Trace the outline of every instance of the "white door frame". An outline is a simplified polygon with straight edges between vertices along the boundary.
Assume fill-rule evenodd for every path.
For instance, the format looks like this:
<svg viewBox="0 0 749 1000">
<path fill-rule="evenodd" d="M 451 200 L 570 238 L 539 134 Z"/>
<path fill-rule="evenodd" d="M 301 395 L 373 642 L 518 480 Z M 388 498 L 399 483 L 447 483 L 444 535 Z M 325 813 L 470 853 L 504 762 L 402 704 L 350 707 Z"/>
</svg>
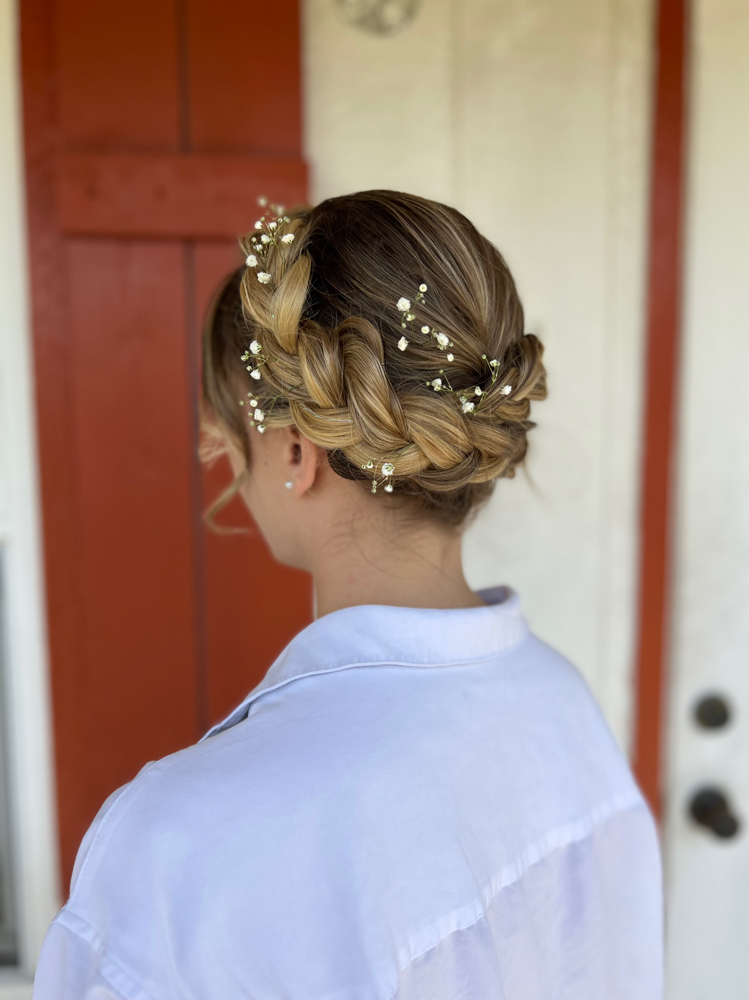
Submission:
<svg viewBox="0 0 749 1000">
<path fill-rule="evenodd" d="M 5 609 L 3 656 L 5 670 L 3 692 L 16 904 L 21 967 L 15 975 L 5 971 L 0 979 L 0 999 L 29 995 L 17 983 L 30 980 L 44 933 L 59 904 L 56 814 L 53 790 L 52 735 L 46 648 L 40 524 L 26 253 L 17 7 L 15 0 L 0 0 L 0 545 L 3 549 Z"/>
</svg>

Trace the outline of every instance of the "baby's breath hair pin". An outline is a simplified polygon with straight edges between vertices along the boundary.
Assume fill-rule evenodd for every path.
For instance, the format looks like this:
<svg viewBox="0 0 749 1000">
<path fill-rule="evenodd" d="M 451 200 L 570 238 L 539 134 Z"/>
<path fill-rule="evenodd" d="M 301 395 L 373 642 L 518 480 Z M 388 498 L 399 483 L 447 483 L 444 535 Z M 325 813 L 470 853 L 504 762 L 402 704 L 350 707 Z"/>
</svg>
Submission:
<svg viewBox="0 0 749 1000">
<path fill-rule="evenodd" d="M 246 369 L 254 380 L 259 380 L 261 377 L 260 366 L 266 362 L 262 355 L 262 346 L 257 340 L 253 340 L 241 356 L 240 360 L 245 364 Z"/>
<path fill-rule="evenodd" d="M 477 385 L 466 390 L 450 390 L 458 396 L 462 412 L 466 414 L 474 414 L 478 412 L 485 400 L 487 390 Z M 490 387 L 494 386 L 498 380 L 500 364 L 497 359 L 490 359 L 484 354 L 481 358 L 488 363 L 491 381 Z M 506 396 L 512 392 L 512 385 L 506 384 L 501 386 L 498 390 L 500 394 Z"/>
<path fill-rule="evenodd" d="M 266 418 L 265 412 L 260 408 L 258 400 L 248 393 L 248 407 L 252 412 L 249 416 L 250 426 L 256 426 L 259 433 L 264 433 L 266 428 L 264 421 Z M 239 400 L 239 406 L 245 405 L 243 400 Z"/>
<path fill-rule="evenodd" d="M 273 279 L 269 269 L 269 253 L 271 246 L 278 252 L 281 263 L 281 275 L 285 274 L 288 251 L 295 238 L 294 234 L 286 231 L 286 226 L 291 220 L 284 212 L 284 206 L 270 203 L 266 197 L 260 197 L 257 203 L 266 211 L 255 224 L 255 231 L 249 241 L 249 250 L 245 262 L 248 269 L 254 269 L 259 283 L 263 285 L 270 285 Z M 262 349 L 262 344 L 254 338 L 240 357 L 252 379 L 257 380 L 261 379 L 261 368 L 266 362 Z M 265 431 L 264 414 L 255 401 L 250 403 L 255 411 L 251 425 L 256 426 L 260 434 Z"/>
<path fill-rule="evenodd" d="M 281 397 L 275 395 L 267 405 L 267 411 L 262 408 L 257 398 L 254 397 L 253 393 L 247 392 L 247 403 L 249 412 L 248 417 L 250 425 L 256 427 L 259 433 L 264 433 L 267 425 L 267 417 L 271 415 L 276 403 Z M 245 406 L 244 400 L 239 400 L 239 406 Z"/>
<path fill-rule="evenodd" d="M 391 462 L 383 462 L 380 468 L 381 478 L 377 479 L 377 472 L 372 480 L 371 493 L 376 493 L 379 486 L 384 485 L 385 492 L 392 493 L 394 488 L 392 480 L 395 470 L 395 465 Z M 374 469 L 375 465 L 374 460 L 369 460 L 360 467 L 364 470 L 369 471 Z"/>
<path fill-rule="evenodd" d="M 473 386 L 466 389 L 455 389 L 451 384 L 448 376 L 444 369 L 439 369 L 439 377 L 426 381 L 426 385 L 436 392 L 445 392 L 457 396 L 463 414 L 473 416 L 479 411 L 486 398 L 487 390 L 478 385 Z M 496 359 L 488 360 L 487 355 L 482 355 L 482 359 L 486 361 L 490 372 L 490 388 L 496 384 L 499 374 L 500 362 Z M 500 394 L 506 396 L 510 394 L 513 386 L 506 384 L 499 388 Z"/>
<path fill-rule="evenodd" d="M 413 302 L 405 296 L 401 296 L 396 303 L 397 310 L 403 314 L 401 320 L 401 327 L 411 335 L 412 341 L 417 336 L 413 325 L 416 318 L 415 311 L 417 306 L 424 303 L 428 286 L 422 282 L 419 286 Z M 434 339 L 439 349 L 443 350 L 454 346 L 447 335 L 425 324 L 420 327 L 419 334 Z M 397 345 L 401 351 L 405 351 L 411 342 L 404 333 Z M 447 358 L 450 362 L 454 360 L 454 355 L 448 353 Z"/>
<path fill-rule="evenodd" d="M 273 279 L 268 269 L 268 254 L 271 247 L 280 252 L 282 276 L 285 272 L 287 251 L 295 238 L 294 234 L 286 231 L 286 226 L 292 220 L 285 215 L 283 206 L 270 203 L 262 196 L 257 200 L 261 207 L 266 209 L 266 214 L 261 215 L 259 220 L 255 222 L 255 232 L 250 238 L 250 248 L 246 258 L 246 267 L 256 269 L 257 280 L 262 284 L 270 284 Z"/>
<path fill-rule="evenodd" d="M 430 343 L 434 342 L 439 350 L 446 352 L 446 361 L 451 364 L 455 359 L 455 354 L 447 349 L 455 347 L 448 335 L 427 324 L 418 325 L 416 312 L 424 304 L 428 286 L 422 282 L 412 299 L 402 294 L 394 304 L 400 315 L 400 325 L 404 332 L 396 344 L 399 350 L 404 353 L 413 342 Z M 478 384 L 463 390 L 454 388 L 445 369 L 439 369 L 439 374 L 425 382 L 426 386 L 435 392 L 444 392 L 455 396 L 464 415 L 473 416 L 479 411 L 486 398 L 487 392 L 496 384 L 499 377 L 500 363 L 498 359 L 490 359 L 484 354 L 481 359 L 486 362 L 489 372 L 490 385 L 485 388 Z M 393 478 L 395 467 L 392 461 L 382 461 L 379 470 L 375 469 L 376 463 L 371 459 L 361 465 L 361 470 L 372 473 L 371 490 L 375 494 L 381 485 L 390 494 L 394 490 Z M 498 392 L 505 397 L 512 392 L 512 385 L 501 385 Z"/>
<path fill-rule="evenodd" d="M 479 385 L 465 389 L 458 390 L 454 389 L 444 369 L 440 369 L 438 377 L 426 381 L 426 385 L 436 392 L 445 392 L 457 396 L 463 414 L 473 415 L 479 411 L 488 391 Z M 402 313 L 401 328 L 410 333 L 413 340 L 416 336 L 414 327 L 416 303 L 421 304 L 425 301 L 425 294 L 428 290 L 427 284 L 421 283 L 413 303 L 406 297 L 401 295 L 396 304 L 397 310 Z M 434 340 L 440 350 L 444 351 L 455 346 L 446 334 L 424 324 L 419 329 L 420 334 Z M 490 388 L 496 384 L 499 375 L 500 363 L 497 359 L 490 359 L 484 354 L 481 358 L 487 362 L 491 379 Z M 405 351 L 411 342 L 405 334 L 400 339 L 397 346 L 401 351 Z M 503 395 L 509 395 L 512 390 L 512 385 L 502 385 L 498 391 Z M 456 359 L 452 352 L 447 352 L 446 357 L 447 362 L 452 362 Z"/>
</svg>

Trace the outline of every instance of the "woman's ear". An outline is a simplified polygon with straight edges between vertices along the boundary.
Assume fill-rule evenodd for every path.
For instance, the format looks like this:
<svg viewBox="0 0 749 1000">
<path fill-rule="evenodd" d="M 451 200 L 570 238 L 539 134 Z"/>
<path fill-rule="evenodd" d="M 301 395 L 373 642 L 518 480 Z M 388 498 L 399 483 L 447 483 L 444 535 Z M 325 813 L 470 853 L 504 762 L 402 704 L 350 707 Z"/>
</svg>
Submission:
<svg viewBox="0 0 749 1000">
<path fill-rule="evenodd" d="M 290 488 L 294 496 L 300 497 L 312 490 L 319 482 L 327 460 L 325 450 L 314 444 L 301 434 L 296 427 L 288 427 L 289 438 L 288 449 L 289 475 L 288 480 L 291 484 Z"/>
</svg>

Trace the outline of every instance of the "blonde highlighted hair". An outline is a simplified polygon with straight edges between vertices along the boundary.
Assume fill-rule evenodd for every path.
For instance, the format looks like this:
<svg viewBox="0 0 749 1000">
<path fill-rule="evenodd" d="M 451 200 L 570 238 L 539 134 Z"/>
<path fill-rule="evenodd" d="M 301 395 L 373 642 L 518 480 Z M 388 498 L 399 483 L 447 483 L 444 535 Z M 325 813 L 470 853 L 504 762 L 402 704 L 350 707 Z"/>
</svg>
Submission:
<svg viewBox="0 0 749 1000">
<path fill-rule="evenodd" d="M 253 268 L 240 269 L 225 284 L 206 325 L 203 352 L 203 406 L 207 425 L 229 433 L 250 464 L 248 412 L 238 402 L 251 393 L 265 412 L 268 427 L 294 424 L 307 438 L 327 451 L 330 465 L 339 476 L 371 482 L 372 475 L 362 468 L 370 461 L 394 463 L 394 493 L 377 501 L 393 503 L 401 496 L 414 508 L 455 525 L 487 498 L 497 477 L 511 477 L 526 455 L 531 401 L 546 397 L 542 343 L 533 335 L 524 333 L 523 311 L 510 271 L 497 249 L 457 210 L 427 199 L 391 191 L 366 191 L 290 211 L 286 232 L 295 234 L 292 246 L 270 251 L 265 267 L 273 280 L 261 285 Z M 429 288 L 416 319 L 450 338 L 454 360 L 449 363 L 431 338 L 412 339 L 405 351 L 397 347 L 404 332 L 396 303 L 401 296 L 411 298 L 422 282 Z M 481 407 L 464 413 L 458 395 L 435 391 L 429 384 L 443 367 L 456 391 L 484 387 Z M 264 362 L 260 381 L 251 380 L 240 358 L 252 340 L 261 342 Z M 496 381 L 490 379 L 487 358 L 499 361 Z"/>
</svg>

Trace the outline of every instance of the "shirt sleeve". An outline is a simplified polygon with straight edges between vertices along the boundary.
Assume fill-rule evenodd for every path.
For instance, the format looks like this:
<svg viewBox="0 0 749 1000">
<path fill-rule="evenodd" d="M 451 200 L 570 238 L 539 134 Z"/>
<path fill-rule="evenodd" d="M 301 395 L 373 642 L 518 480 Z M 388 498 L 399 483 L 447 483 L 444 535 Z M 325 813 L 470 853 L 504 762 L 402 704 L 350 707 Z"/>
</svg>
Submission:
<svg viewBox="0 0 749 1000">
<path fill-rule="evenodd" d="M 60 915 L 50 927 L 44 941 L 34 981 L 33 1000 L 135 1000 L 135 995 L 122 992 L 111 982 L 102 969 L 101 954 L 90 942 L 67 926 Z"/>
<path fill-rule="evenodd" d="M 65 906 L 60 912 L 48 929 L 42 947 L 34 980 L 33 1000 L 137 1000 L 144 995 L 114 963 L 103 955 L 103 944 L 94 929 Z M 74 890 L 101 823 L 114 804 L 128 786 L 124 785 L 111 794 L 102 806 L 83 839 L 78 851 L 71 879 L 71 894 Z"/>
</svg>

